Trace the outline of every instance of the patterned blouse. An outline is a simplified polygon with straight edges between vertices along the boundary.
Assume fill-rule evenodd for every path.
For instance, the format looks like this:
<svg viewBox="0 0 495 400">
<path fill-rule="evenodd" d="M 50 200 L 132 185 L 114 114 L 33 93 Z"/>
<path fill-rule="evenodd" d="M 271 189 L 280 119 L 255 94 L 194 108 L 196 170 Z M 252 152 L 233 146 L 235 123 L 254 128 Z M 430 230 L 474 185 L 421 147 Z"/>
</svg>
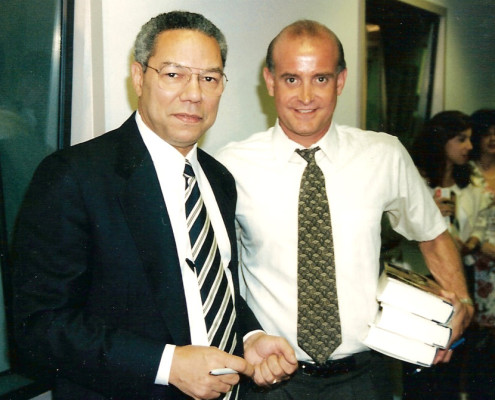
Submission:
<svg viewBox="0 0 495 400">
<path fill-rule="evenodd" d="M 484 255 L 480 254 L 476 258 L 474 265 L 474 297 L 476 308 L 476 314 L 475 319 L 480 326 L 491 327 L 495 327 L 495 260 Z M 483 242 L 488 242 L 495 245 L 495 205 L 493 201 L 495 197 L 495 191 L 488 187 L 487 183 L 478 165 L 471 161 L 473 169 L 472 182 L 476 185 L 484 188 L 490 195 L 492 205 L 486 208 L 479 213 L 473 234 L 478 237 Z"/>
</svg>

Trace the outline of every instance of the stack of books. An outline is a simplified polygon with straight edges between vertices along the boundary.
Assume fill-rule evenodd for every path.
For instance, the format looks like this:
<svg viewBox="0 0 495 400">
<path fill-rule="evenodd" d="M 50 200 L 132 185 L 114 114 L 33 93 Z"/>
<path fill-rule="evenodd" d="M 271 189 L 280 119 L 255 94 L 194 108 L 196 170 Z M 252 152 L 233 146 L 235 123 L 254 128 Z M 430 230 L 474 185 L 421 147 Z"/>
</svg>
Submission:
<svg viewBox="0 0 495 400">
<path fill-rule="evenodd" d="M 363 342 L 366 346 L 392 357 L 411 363 L 423 366 L 431 366 L 439 348 L 444 349 L 449 342 L 452 331 L 448 325 L 454 312 L 453 305 L 440 296 L 440 286 L 432 279 L 392 264 L 385 264 L 384 270 L 380 276 L 377 291 L 377 297 L 380 307 L 375 319 L 370 323 L 368 332 Z"/>
</svg>

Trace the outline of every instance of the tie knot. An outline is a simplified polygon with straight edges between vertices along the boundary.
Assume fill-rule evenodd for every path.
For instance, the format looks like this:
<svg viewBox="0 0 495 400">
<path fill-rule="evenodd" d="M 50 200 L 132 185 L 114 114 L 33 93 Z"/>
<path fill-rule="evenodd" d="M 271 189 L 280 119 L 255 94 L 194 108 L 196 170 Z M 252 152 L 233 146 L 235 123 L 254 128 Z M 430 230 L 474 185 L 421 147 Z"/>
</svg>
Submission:
<svg viewBox="0 0 495 400">
<path fill-rule="evenodd" d="M 296 152 L 305 160 L 309 163 L 315 159 L 315 154 L 320 148 L 318 147 L 314 147 L 316 148 L 306 149 L 296 149 Z"/>
<path fill-rule="evenodd" d="M 184 175 L 189 178 L 194 177 L 195 177 L 195 175 L 192 167 L 188 160 L 186 160 L 185 165 L 184 171 Z"/>
</svg>

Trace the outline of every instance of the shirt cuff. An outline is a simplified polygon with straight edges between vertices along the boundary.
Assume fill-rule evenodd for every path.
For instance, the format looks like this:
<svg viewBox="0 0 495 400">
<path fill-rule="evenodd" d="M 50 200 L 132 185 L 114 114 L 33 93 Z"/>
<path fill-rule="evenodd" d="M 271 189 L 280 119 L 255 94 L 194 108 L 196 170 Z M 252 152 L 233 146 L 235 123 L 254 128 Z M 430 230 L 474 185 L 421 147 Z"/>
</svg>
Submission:
<svg viewBox="0 0 495 400">
<path fill-rule="evenodd" d="M 155 384 L 164 385 L 168 385 L 169 383 L 170 372 L 171 368 L 172 360 L 176 346 L 171 344 L 167 344 L 163 352 L 155 380 Z"/>
<path fill-rule="evenodd" d="M 244 343 L 248 338 L 257 333 L 261 332 L 266 334 L 266 332 L 262 330 L 254 330 L 250 332 L 248 332 L 245 336 L 244 334 L 243 341 Z"/>
</svg>

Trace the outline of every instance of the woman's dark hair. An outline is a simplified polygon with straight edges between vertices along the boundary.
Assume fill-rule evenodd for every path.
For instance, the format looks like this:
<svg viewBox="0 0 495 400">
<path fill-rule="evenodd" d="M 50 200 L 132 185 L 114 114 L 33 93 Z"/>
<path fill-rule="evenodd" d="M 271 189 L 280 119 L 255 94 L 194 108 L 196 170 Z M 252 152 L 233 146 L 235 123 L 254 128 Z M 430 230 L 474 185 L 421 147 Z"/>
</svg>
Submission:
<svg viewBox="0 0 495 400">
<path fill-rule="evenodd" d="M 424 124 L 421 132 L 415 140 L 411 149 L 411 155 L 418 169 L 426 179 L 430 187 L 436 187 L 441 185 L 447 163 L 446 162 L 445 146 L 447 142 L 471 127 L 470 117 L 459 111 L 444 111 L 437 114 Z M 456 184 L 461 188 L 465 187 L 470 183 L 471 173 L 471 166 L 467 163 L 463 165 L 454 165 L 453 172 L 453 178 Z"/>
<path fill-rule="evenodd" d="M 481 155 L 481 151 L 480 146 L 481 138 L 488 133 L 491 126 L 495 126 L 495 109 L 481 109 L 471 114 L 472 133 L 471 142 L 472 140 L 473 149 L 471 153 L 471 158 L 474 160 L 479 160 Z"/>
</svg>

